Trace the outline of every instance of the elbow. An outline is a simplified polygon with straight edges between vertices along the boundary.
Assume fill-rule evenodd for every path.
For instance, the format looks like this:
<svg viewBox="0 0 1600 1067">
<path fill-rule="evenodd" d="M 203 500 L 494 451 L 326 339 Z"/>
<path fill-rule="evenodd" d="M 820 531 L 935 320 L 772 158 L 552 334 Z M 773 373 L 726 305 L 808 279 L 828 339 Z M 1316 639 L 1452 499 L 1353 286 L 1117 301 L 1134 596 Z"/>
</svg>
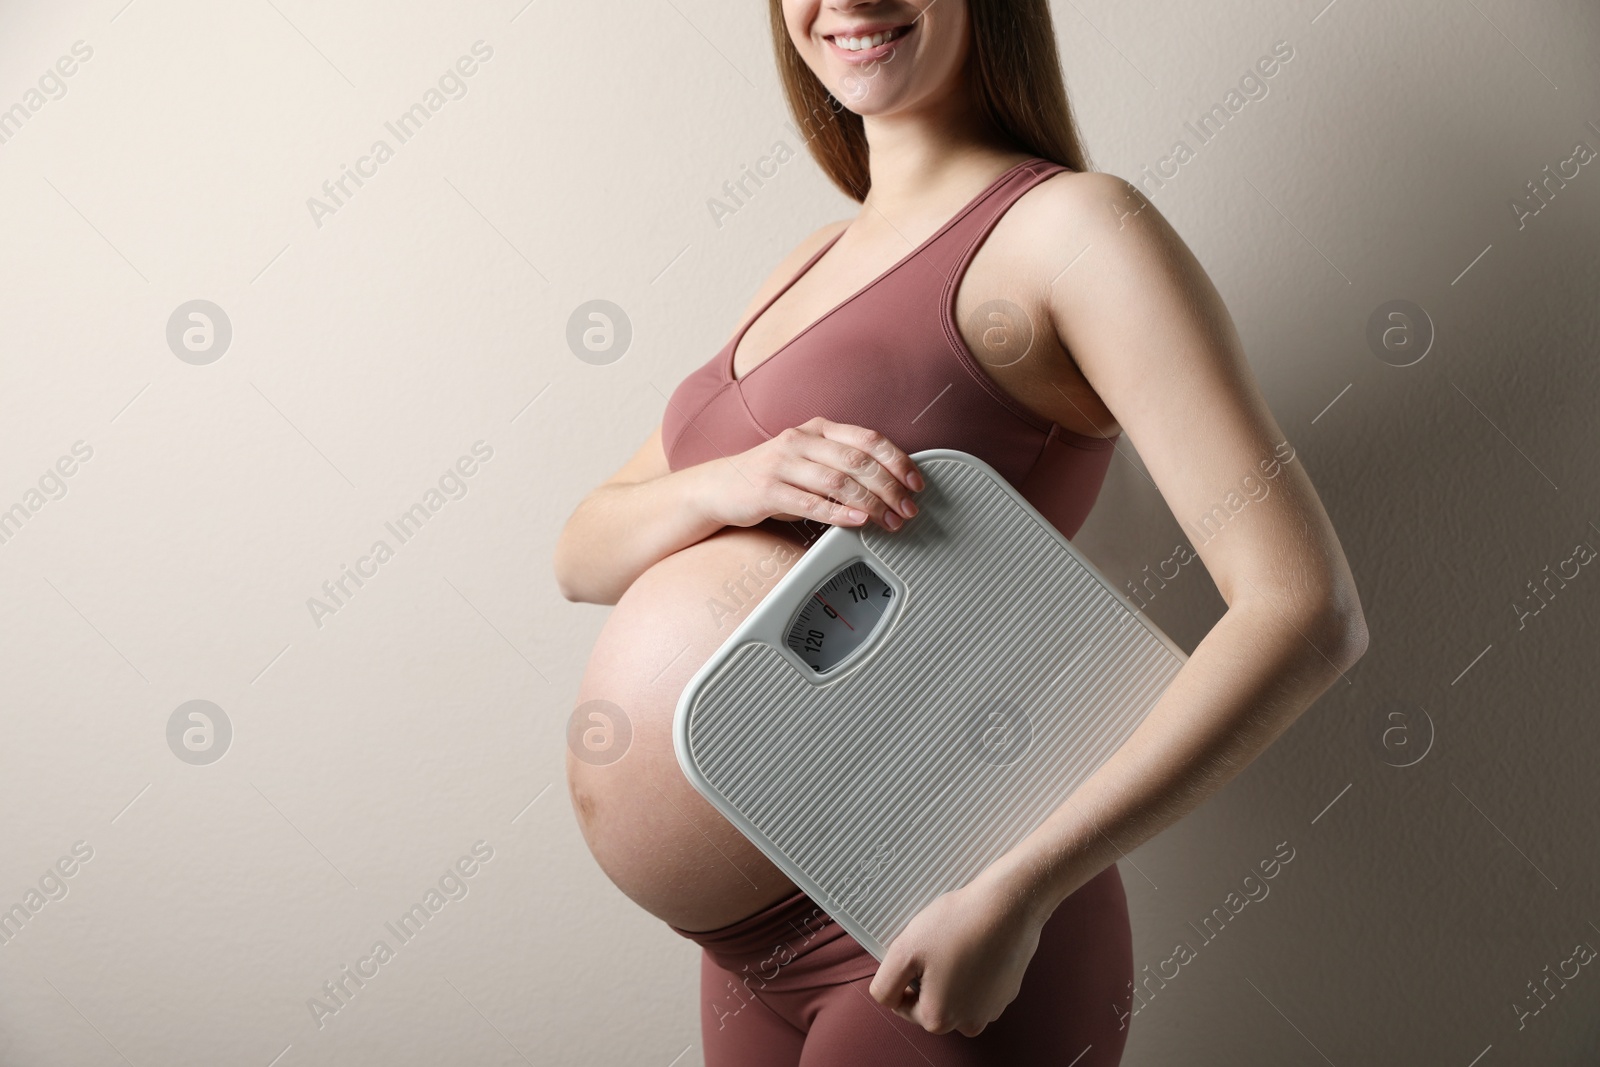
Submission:
<svg viewBox="0 0 1600 1067">
<path fill-rule="evenodd" d="M 558 575 L 557 580 L 557 587 L 562 597 L 570 603 L 588 603 L 604 605 L 611 605 L 616 603 L 615 598 L 609 598 L 600 592 L 582 587 Z"/>
<path fill-rule="evenodd" d="M 620 598 L 618 594 L 607 591 L 580 589 L 569 587 L 561 587 L 562 595 L 570 603 L 584 603 L 602 606 L 615 606 Z"/>
<path fill-rule="evenodd" d="M 558 571 L 556 578 L 556 585 L 562 597 L 570 603 L 588 603 L 602 605 L 614 605 L 617 598 L 604 591 L 585 585 Z"/>
<path fill-rule="evenodd" d="M 1341 664 L 1341 669 L 1348 669 L 1361 659 L 1368 647 L 1369 635 L 1364 614 L 1359 608 L 1353 610 L 1339 613 L 1335 626 L 1336 636 L 1333 643 L 1338 655 L 1333 658 Z"/>
<path fill-rule="evenodd" d="M 558 540 L 552 559 L 551 565 L 557 588 L 563 598 L 569 602 L 576 603 L 586 602 L 588 598 L 573 572 L 570 562 L 566 557 L 565 547 L 567 542 L 565 532 Z"/>
<path fill-rule="evenodd" d="M 1305 587 L 1283 588 L 1264 597 L 1254 596 L 1245 601 L 1261 626 L 1269 630 L 1282 632 L 1309 662 L 1332 667 L 1341 674 L 1355 665 L 1367 651 L 1369 637 L 1365 616 L 1354 587 L 1347 584 L 1322 584 L 1314 591 Z"/>
<path fill-rule="evenodd" d="M 572 590 L 563 589 L 563 595 L 569 602 L 593 604 L 600 606 L 615 606 L 620 598 L 620 594 L 607 591 L 582 589 Z"/>
<path fill-rule="evenodd" d="M 574 529 L 574 519 L 582 508 L 581 504 L 559 533 L 550 561 L 551 568 L 559 594 L 569 603 L 590 603 L 602 605 L 614 605 L 620 597 L 621 591 L 608 588 L 602 575 L 597 575 L 585 562 L 585 553 L 575 546 L 583 544 L 583 531 Z"/>
<path fill-rule="evenodd" d="M 1335 595 L 1328 597 L 1326 603 L 1333 618 L 1334 647 L 1340 654 L 1338 658 L 1344 670 L 1352 667 L 1365 653 L 1370 642 L 1366 618 L 1353 580 L 1346 575 L 1345 580 L 1334 585 Z"/>
<path fill-rule="evenodd" d="M 557 588 L 561 596 L 570 603 L 588 603 L 600 605 L 615 605 L 620 596 L 609 590 L 598 589 L 584 583 L 568 567 L 564 566 L 558 554 L 553 570 Z"/>
<path fill-rule="evenodd" d="M 1312 636 L 1317 649 L 1342 672 L 1354 666 L 1366 652 L 1369 642 L 1369 635 L 1365 616 L 1353 588 L 1341 594 L 1322 598 L 1318 610 L 1313 613 L 1305 632 Z"/>
</svg>

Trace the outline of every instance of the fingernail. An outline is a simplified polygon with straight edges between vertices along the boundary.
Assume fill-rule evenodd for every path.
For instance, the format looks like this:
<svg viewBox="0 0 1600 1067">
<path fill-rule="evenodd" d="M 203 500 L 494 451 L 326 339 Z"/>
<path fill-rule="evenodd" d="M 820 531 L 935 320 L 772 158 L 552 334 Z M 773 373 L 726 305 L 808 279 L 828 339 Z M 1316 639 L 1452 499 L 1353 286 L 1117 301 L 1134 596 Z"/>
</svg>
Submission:
<svg viewBox="0 0 1600 1067">
<path fill-rule="evenodd" d="M 899 505 L 907 518 L 913 517 L 917 513 L 918 509 L 914 501 L 908 498 Z"/>
<path fill-rule="evenodd" d="M 925 487 L 925 483 L 919 471 L 913 469 L 908 476 L 908 482 L 911 488 L 916 491 L 920 491 Z"/>
<path fill-rule="evenodd" d="M 851 520 L 858 523 L 866 521 L 869 517 L 867 513 L 852 508 L 848 509 L 847 513 Z"/>
<path fill-rule="evenodd" d="M 899 515 L 892 511 L 886 511 L 884 518 L 885 525 L 892 529 L 896 529 L 900 528 L 902 524 L 902 520 Z"/>
</svg>

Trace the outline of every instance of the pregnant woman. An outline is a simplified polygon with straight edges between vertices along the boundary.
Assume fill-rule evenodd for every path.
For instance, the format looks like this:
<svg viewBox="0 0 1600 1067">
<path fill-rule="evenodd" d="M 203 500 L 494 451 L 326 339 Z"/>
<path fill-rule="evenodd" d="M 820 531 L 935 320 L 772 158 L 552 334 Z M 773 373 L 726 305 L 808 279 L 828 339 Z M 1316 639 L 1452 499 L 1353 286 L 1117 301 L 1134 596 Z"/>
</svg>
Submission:
<svg viewBox="0 0 1600 1067">
<path fill-rule="evenodd" d="M 772 27 L 784 89 L 816 162 L 862 209 L 808 236 L 759 288 L 728 344 L 674 389 L 657 428 L 634 456 L 574 510 L 555 549 L 555 575 L 567 599 L 613 605 L 581 682 L 568 765 L 569 792 L 584 836 L 601 868 L 629 898 L 702 947 L 702 1026 L 707 1067 L 897 1067 L 903 1065 L 1111 1066 L 1121 1060 L 1134 994 L 1130 930 L 1116 859 L 1184 815 L 1249 763 L 1364 652 L 1367 636 L 1353 578 L 1314 488 L 1259 392 L 1224 304 L 1187 247 L 1133 185 L 1086 167 L 1065 97 L 1046 0 L 771 0 Z M 902 931 L 881 966 L 693 789 L 675 762 L 670 721 L 684 684 L 828 525 L 876 524 L 891 533 L 916 520 L 921 477 L 908 455 L 931 446 L 966 450 L 992 465 L 1069 538 L 1084 521 L 1124 432 L 1175 515 L 1193 518 L 1194 547 L 1228 606 L 1131 739 L 1042 825 L 963 888 L 937 898 Z"/>
</svg>

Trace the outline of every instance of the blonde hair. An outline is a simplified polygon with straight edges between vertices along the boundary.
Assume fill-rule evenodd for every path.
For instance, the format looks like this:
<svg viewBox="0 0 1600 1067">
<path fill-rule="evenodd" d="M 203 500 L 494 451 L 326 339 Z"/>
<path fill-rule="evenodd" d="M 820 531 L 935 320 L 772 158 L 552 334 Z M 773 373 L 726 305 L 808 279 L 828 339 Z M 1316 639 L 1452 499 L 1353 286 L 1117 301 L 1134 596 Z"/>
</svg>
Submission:
<svg viewBox="0 0 1600 1067">
<path fill-rule="evenodd" d="M 1081 172 L 1091 169 L 1065 90 L 1048 0 L 968 0 L 971 39 L 966 72 L 981 112 L 996 131 L 1020 150 Z M 861 117 L 844 106 L 821 83 L 798 52 L 784 22 L 781 0 L 768 0 L 778 69 L 788 103 L 812 156 L 831 180 L 852 199 L 863 202 L 870 188 L 867 145 Z"/>
</svg>

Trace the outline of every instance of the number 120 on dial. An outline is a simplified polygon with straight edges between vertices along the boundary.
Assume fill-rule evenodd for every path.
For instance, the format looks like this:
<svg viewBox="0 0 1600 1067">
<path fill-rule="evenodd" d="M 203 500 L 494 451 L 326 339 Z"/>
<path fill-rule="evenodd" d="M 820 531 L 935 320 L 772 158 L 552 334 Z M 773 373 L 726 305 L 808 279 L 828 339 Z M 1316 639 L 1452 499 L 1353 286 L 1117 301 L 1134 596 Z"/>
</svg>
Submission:
<svg viewBox="0 0 1600 1067">
<path fill-rule="evenodd" d="M 857 561 L 836 573 L 813 592 L 791 621 L 786 640 L 787 646 L 816 672 L 825 673 L 847 659 L 871 637 L 883 621 L 893 593 L 893 588 L 864 561 Z"/>
</svg>

